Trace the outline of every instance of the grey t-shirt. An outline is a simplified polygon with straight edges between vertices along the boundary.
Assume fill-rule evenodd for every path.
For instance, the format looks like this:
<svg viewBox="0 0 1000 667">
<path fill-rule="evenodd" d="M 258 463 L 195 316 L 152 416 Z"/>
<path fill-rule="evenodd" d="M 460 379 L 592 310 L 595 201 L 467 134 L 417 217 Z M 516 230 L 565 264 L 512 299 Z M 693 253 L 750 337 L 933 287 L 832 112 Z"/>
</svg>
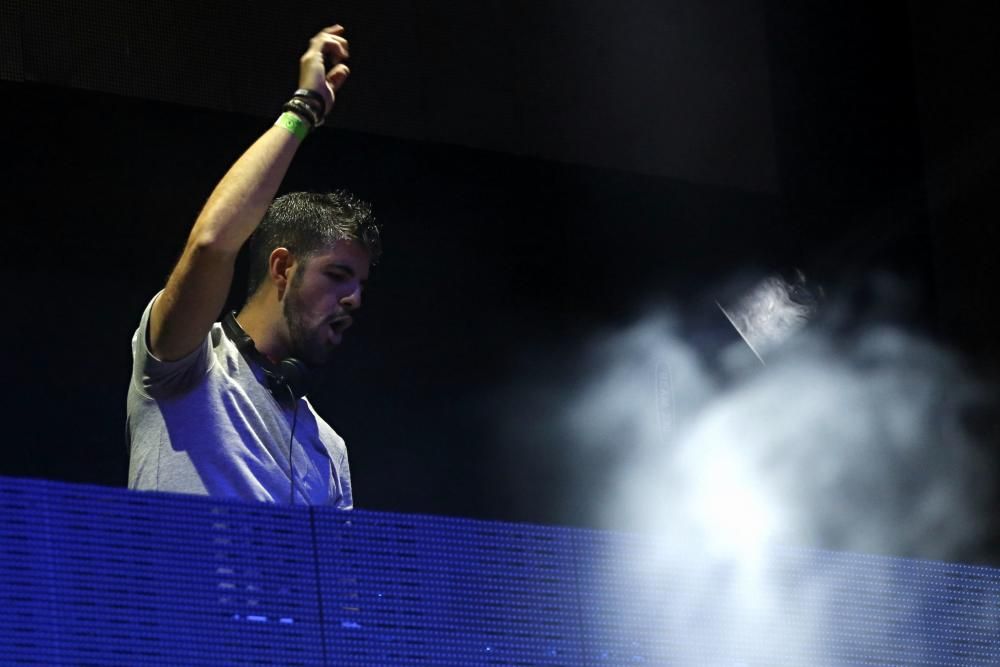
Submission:
<svg viewBox="0 0 1000 667">
<path fill-rule="evenodd" d="M 216 322 L 203 345 L 181 360 L 167 362 L 155 358 L 147 348 L 147 330 L 151 307 L 158 295 L 147 305 L 132 341 L 133 369 L 127 396 L 127 428 L 130 440 L 129 488 L 166 491 L 281 503 L 332 504 L 347 510 L 353 507 L 347 451 L 344 441 L 315 411 L 307 399 L 299 399 L 296 407 L 279 404 L 265 386 L 260 368 L 247 362 Z M 289 465 L 290 438 L 294 420 L 294 434 Z"/>
</svg>

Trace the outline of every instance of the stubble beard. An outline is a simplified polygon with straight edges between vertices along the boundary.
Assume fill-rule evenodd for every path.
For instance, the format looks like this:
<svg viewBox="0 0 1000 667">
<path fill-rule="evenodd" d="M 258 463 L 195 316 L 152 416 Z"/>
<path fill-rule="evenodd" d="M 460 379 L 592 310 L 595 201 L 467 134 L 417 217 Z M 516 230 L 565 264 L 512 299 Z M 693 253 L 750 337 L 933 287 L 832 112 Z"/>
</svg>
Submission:
<svg viewBox="0 0 1000 667">
<path fill-rule="evenodd" d="M 315 333 L 309 326 L 304 315 L 305 308 L 301 298 L 299 281 L 297 273 L 291 280 L 283 306 L 283 314 L 289 334 L 289 348 L 290 356 L 301 360 L 311 366 L 321 366 L 329 361 L 330 351 L 326 345 L 317 340 Z"/>
</svg>

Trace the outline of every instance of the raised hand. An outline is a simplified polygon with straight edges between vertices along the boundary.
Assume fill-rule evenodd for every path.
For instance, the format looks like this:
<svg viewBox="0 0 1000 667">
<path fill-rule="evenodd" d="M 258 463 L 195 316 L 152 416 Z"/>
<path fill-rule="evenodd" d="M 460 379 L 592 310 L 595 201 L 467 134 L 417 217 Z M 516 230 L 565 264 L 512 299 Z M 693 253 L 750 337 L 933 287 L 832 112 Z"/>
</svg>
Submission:
<svg viewBox="0 0 1000 667">
<path fill-rule="evenodd" d="M 300 59 L 300 72 L 299 87 L 315 91 L 325 100 L 324 115 L 332 109 L 337 91 L 343 84 L 350 73 L 348 66 L 342 62 L 349 57 L 348 42 L 343 36 L 344 30 L 343 26 L 333 25 L 322 30 L 311 39 L 309 48 Z M 332 66 L 328 71 L 326 68 L 325 56 L 329 56 Z"/>
</svg>

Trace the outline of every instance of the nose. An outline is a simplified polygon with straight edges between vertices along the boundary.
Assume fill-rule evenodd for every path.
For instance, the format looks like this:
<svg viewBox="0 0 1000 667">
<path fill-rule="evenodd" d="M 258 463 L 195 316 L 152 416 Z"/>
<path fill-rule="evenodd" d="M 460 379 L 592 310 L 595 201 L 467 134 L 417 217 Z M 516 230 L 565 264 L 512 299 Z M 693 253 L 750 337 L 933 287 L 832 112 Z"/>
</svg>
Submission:
<svg viewBox="0 0 1000 667">
<path fill-rule="evenodd" d="M 351 311 L 360 308 L 362 303 L 362 289 L 360 284 L 354 284 L 352 291 L 351 291 L 340 299 L 340 304 L 347 310 Z"/>
</svg>

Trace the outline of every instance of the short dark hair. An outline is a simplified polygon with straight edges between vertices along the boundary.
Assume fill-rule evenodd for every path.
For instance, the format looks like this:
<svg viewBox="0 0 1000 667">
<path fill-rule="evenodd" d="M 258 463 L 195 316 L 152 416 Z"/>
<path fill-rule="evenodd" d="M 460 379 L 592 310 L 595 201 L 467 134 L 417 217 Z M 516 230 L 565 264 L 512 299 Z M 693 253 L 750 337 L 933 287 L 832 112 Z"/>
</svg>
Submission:
<svg viewBox="0 0 1000 667">
<path fill-rule="evenodd" d="M 285 247 L 299 260 L 308 260 L 311 256 L 341 240 L 360 242 L 369 253 L 373 265 L 381 255 L 380 227 L 376 224 L 370 204 L 343 190 L 325 193 L 297 192 L 284 195 L 274 200 L 249 242 L 249 255 L 248 298 L 252 297 L 264 282 L 268 273 L 269 257 L 276 247 Z"/>
</svg>

